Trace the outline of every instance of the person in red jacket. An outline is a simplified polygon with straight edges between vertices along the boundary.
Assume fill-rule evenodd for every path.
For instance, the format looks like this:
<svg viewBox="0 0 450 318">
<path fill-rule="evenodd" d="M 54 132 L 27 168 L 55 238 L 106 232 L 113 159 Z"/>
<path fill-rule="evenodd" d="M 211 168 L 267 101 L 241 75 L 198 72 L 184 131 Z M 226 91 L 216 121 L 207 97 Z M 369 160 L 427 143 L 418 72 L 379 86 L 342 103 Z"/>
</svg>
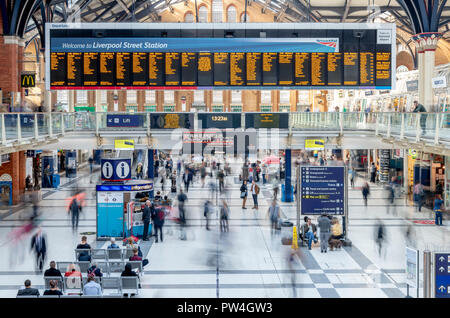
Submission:
<svg viewBox="0 0 450 318">
<path fill-rule="evenodd" d="M 134 248 L 133 251 L 133 257 L 132 255 L 129 259 L 129 261 L 142 261 L 142 263 L 143 267 L 147 265 L 148 263 L 148 259 L 144 259 L 140 256 L 138 254 L 138 248 Z"/>
</svg>

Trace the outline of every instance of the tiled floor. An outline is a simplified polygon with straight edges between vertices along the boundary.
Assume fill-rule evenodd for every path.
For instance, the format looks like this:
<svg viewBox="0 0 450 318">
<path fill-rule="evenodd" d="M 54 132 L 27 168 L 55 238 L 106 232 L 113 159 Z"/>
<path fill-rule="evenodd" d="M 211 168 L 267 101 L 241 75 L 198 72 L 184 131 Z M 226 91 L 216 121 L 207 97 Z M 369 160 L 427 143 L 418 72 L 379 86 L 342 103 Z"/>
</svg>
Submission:
<svg viewBox="0 0 450 318">
<path fill-rule="evenodd" d="M 349 189 L 349 236 L 353 246 L 322 254 L 317 246 L 310 251 L 302 247 L 294 263 L 295 274 L 291 272 L 287 261 L 290 247 L 281 245 L 281 234 L 271 235 L 267 215 L 271 187 L 264 185 L 259 200 L 260 206 L 258 211 L 252 210 L 251 197 L 247 202 L 248 210 L 242 210 L 239 195 L 239 186 L 235 181 L 235 176 L 230 176 L 227 180 L 229 190 L 231 214 L 229 233 L 219 233 L 217 220 L 212 220 L 212 231 L 206 231 L 203 215 L 203 203 L 208 194 L 207 187 L 202 188 L 198 182 L 188 193 L 187 214 L 188 222 L 186 242 L 179 239 L 179 226 L 168 221 L 164 228 L 164 243 L 152 244 L 146 256 L 150 262 L 141 281 L 140 297 L 293 297 L 295 288 L 295 297 L 404 297 L 406 292 L 404 275 L 405 261 L 405 230 L 409 223 L 414 226 L 413 244 L 422 251 L 425 247 L 447 248 L 450 236 L 447 220 L 443 227 L 413 224 L 412 219 L 430 219 L 429 210 L 418 214 L 404 198 L 396 199 L 396 215 L 387 213 L 384 191 L 376 186 L 372 186 L 368 207 L 364 207 L 360 189 Z M 56 191 L 43 190 L 44 198 L 40 204 L 42 213 L 40 223 L 48 242 L 47 267 L 49 260 L 64 261 L 74 261 L 74 249 L 80 238 L 80 234 L 72 232 L 69 218 L 66 211 L 66 199 L 76 187 L 87 189 L 87 203 L 80 220 L 79 232 L 95 232 L 95 188 L 86 169 L 82 169 L 75 180 L 61 179 L 62 187 Z M 18 212 L 4 217 L 0 222 L 0 286 L 0 297 L 14 297 L 25 279 L 29 278 L 35 287 L 43 289 L 44 279 L 34 272 L 34 258 L 28 247 L 30 238 L 26 237 L 23 242 L 13 245 L 8 238 L 8 233 L 21 224 L 20 218 L 32 210 L 26 205 Z M 374 233 L 377 219 L 381 219 L 386 227 L 388 239 L 380 257 L 374 242 Z M 296 218 L 295 203 L 281 203 L 283 215 L 295 223 Z M 97 246 L 105 246 L 103 242 L 95 243 L 95 235 L 89 235 L 89 241 Z"/>
</svg>

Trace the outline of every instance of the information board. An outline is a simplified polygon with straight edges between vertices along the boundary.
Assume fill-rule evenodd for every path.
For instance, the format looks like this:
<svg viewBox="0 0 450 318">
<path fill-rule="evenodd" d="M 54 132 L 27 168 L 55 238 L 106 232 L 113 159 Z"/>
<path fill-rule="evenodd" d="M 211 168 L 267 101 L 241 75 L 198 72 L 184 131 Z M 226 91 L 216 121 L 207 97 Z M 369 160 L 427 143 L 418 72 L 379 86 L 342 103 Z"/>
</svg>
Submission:
<svg viewBox="0 0 450 318">
<path fill-rule="evenodd" d="M 450 253 L 434 253 L 435 259 L 434 258 L 435 269 L 435 280 L 434 278 L 435 286 L 435 298 L 450 298 Z"/>
<path fill-rule="evenodd" d="M 165 88 L 200 87 L 232 89 L 270 87 L 286 89 L 302 87 L 346 87 L 378 89 L 391 89 L 395 76 L 392 58 L 395 54 L 395 32 L 394 25 L 362 24 L 352 24 L 350 28 L 331 23 L 313 31 L 314 26 L 306 23 L 291 24 L 297 36 L 287 30 L 276 30 L 280 37 L 259 38 L 245 36 L 256 32 L 244 32 L 235 37 L 207 37 L 199 34 L 200 30 L 190 30 L 191 25 L 166 24 L 164 30 L 160 30 L 157 25 L 126 23 L 112 26 L 106 23 L 88 24 L 51 24 L 47 25 L 48 41 L 46 84 L 48 89 L 102 89 Z M 270 33 L 272 24 L 258 25 L 246 26 L 246 30 L 261 28 Z M 158 32 L 165 33 L 171 29 L 178 29 L 171 36 L 155 37 Z M 102 30 L 103 37 L 92 37 L 98 27 Z M 205 24 L 205 31 L 209 28 L 220 33 L 214 24 Z M 182 35 L 186 30 L 190 35 Z"/>
<path fill-rule="evenodd" d="M 406 273 L 405 271 L 406 279 L 406 283 L 411 287 L 416 288 L 418 287 L 419 273 L 419 252 L 418 250 L 407 247 L 406 248 Z"/>
<path fill-rule="evenodd" d="M 300 167 L 300 186 L 301 208 L 301 215 L 319 215 L 323 213 L 326 213 L 330 215 L 344 215 L 345 199 L 345 184 L 344 180 L 345 176 L 345 167 L 311 166 L 309 167 Z"/>
<path fill-rule="evenodd" d="M 218 129 L 237 128 L 241 128 L 241 114 L 219 113 L 212 113 L 208 114 L 206 113 L 198 114 L 198 119 L 201 123 L 200 127 L 203 129 L 218 128 Z"/>
<path fill-rule="evenodd" d="M 265 128 L 270 128 L 275 129 L 273 128 L 287 129 L 289 122 L 289 114 L 281 113 L 246 113 L 245 120 L 245 129 L 252 128 L 258 129 Z"/>
<path fill-rule="evenodd" d="M 141 115 L 136 115 L 114 114 L 107 114 L 107 127 L 141 127 L 144 120 L 144 117 Z"/>
<path fill-rule="evenodd" d="M 175 129 L 179 128 L 188 129 L 194 129 L 194 115 L 187 113 L 153 113 L 149 116 L 151 116 L 151 129 Z"/>
</svg>

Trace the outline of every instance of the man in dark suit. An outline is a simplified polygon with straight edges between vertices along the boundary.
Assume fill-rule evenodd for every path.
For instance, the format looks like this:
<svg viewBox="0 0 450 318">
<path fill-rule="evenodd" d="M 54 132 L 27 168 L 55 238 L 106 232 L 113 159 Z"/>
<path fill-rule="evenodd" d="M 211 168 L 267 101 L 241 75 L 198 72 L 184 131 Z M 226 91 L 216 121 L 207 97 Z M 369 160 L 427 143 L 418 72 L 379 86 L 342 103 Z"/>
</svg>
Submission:
<svg viewBox="0 0 450 318">
<path fill-rule="evenodd" d="M 56 269 L 56 265 L 55 261 L 51 261 L 50 264 L 50 268 L 45 271 L 44 273 L 44 277 L 62 277 L 60 270 Z"/>
<path fill-rule="evenodd" d="M 153 214 L 153 208 L 152 204 L 150 200 L 148 200 L 146 201 L 146 205 L 144 208 L 143 212 L 142 219 L 144 223 L 143 238 L 144 241 L 148 241 L 148 232 L 150 221 L 150 219 Z"/>
<path fill-rule="evenodd" d="M 31 245 L 31 249 L 35 251 L 34 252 L 36 256 L 36 262 L 37 268 L 39 272 L 42 272 L 44 261 L 45 263 L 46 253 L 46 241 L 41 229 L 39 228 L 37 232 L 32 238 Z"/>
<path fill-rule="evenodd" d="M 31 281 L 27 279 L 24 283 L 25 287 L 24 289 L 20 289 L 17 294 L 17 296 L 39 296 L 40 294 L 38 290 L 39 289 L 32 288 L 31 285 Z"/>
</svg>

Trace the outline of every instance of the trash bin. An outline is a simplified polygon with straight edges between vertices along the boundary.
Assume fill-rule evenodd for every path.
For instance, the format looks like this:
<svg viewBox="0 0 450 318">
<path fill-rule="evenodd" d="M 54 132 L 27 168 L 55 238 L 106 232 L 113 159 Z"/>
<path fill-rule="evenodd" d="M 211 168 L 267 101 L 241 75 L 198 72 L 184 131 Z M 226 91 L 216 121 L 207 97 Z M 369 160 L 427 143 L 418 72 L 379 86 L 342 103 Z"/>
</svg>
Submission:
<svg viewBox="0 0 450 318">
<path fill-rule="evenodd" d="M 281 241 L 283 245 L 291 245 L 292 243 L 293 227 L 293 223 L 287 220 L 285 220 L 280 222 L 281 230 Z"/>
<path fill-rule="evenodd" d="M 52 177 L 52 187 L 54 188 L 58 188 L 60 184 L 60 175 L 58 174 L 53 174 Z"/>
</svg>

